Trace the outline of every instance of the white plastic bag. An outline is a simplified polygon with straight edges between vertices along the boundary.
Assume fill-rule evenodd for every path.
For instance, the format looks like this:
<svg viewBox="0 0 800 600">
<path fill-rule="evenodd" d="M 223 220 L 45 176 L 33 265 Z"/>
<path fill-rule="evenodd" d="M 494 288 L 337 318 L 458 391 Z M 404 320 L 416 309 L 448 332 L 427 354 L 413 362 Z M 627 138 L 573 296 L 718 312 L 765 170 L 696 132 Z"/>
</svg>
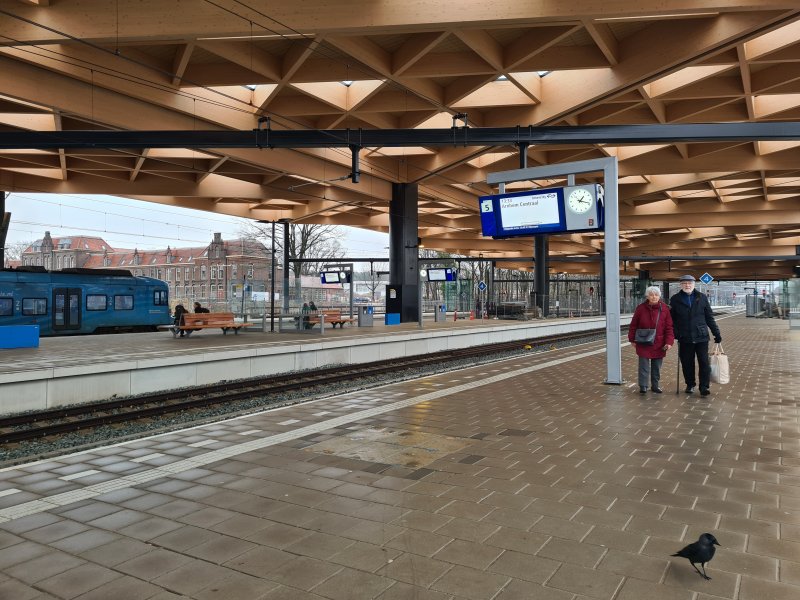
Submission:
<svg viewBox="0 0 800 600">
<path fill-rule="evenodd" d="M 716 344 L 710 356 L 710 361 L 711 373 L 710 378 L 712 383 L 722 384 L 726 384 L 730 382 L 729 367 L 729 363 L 728 358 L 720 344 Z"/>
</svg>

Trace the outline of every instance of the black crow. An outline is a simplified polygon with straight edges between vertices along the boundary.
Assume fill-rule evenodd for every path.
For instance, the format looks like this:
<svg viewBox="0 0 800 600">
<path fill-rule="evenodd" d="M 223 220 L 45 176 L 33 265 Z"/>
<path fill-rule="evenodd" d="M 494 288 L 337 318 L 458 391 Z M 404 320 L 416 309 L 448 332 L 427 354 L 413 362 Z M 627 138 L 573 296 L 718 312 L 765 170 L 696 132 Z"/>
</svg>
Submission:
<svg viewBox="0 0 800 600">
<path fill-rule="evenodd" d="M 714 545 L 720 545 L 714 535 L 708 533 L 704 533 L 699 537 L 698 541 L 688 545 L 676 553 L 670 556 L 682 557 L 688 559 L 691 564 L 699 574 L 707 580 L 712 579 L 705 574 L 705 564 L 709 562 L 713 557 L 715 553 Z M 694 563 L 700 563 L 703 570 L 701 573 Z"/>
</svg>

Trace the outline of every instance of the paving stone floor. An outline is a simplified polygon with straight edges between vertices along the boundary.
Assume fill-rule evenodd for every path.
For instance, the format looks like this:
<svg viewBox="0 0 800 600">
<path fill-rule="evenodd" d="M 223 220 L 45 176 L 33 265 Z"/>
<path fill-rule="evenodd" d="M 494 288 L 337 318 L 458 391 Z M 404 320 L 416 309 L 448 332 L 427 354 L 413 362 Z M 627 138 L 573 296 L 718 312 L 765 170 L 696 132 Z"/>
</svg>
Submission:
<svg viewBox="0 0 800 600">
<path fill-rule="evenodd" d="M 663 394 L 638 395 L 634 350 L 623 348 L 623 369 L 632 384 L 604 386 L 605 357 L 598 345 L 583 345 L 360 392 L 0 471 L 0 599 L 161 600 L 184 598 L 240 600 L 400 600 L 570 600 L 589 599 L 630 600 L 795 600 L 800 598 L 800 357 L 800 335 L 784 322 L 736 317 L 719 320 L 732 365 L 732 383 L 713 387 L 709 398 L 675 393 L 676 354 L 665 360 Z M 707 530 L 723 545 L 707 568 L 712 580 L 704 581 L 685 560 L 669 556 Z"/>
</svg>

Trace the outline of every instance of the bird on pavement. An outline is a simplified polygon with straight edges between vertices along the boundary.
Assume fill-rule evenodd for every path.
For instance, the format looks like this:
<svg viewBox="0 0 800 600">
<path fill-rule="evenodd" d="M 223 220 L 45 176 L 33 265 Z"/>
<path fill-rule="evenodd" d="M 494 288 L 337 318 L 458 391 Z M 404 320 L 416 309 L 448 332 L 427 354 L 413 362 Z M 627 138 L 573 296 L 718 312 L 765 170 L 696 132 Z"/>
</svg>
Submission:
<svg viewBox="0 0 800 600">
<path fill-rule="evenodd" d="M 707 580 L 712 579 L 705 574 L 705 564 L 709 562 L 713 557 L 715 553 L 714 545 L 720 546 L 715 536 L 709 533 L 703 533 L 699 538 L 697 542 L 690 544 L 671 556 L 682 557 L 688 559 L 691 564 L 699 574 Z M 703 570 L 701 574 L 695 563 L 700 563 Z"/>
</svg>

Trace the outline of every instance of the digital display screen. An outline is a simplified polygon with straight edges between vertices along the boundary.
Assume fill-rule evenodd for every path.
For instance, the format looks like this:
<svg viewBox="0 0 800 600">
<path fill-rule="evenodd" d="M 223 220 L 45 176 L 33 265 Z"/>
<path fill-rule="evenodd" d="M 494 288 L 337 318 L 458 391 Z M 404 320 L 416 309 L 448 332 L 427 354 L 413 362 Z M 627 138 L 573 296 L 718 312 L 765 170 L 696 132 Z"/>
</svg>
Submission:
<svg viewBox="0 0 800 600">
<path fill-rule="evenodd" d="M 595 231 L 603 229 L 604 213 L 602 203 L 603 195 L 602 186 L 594 184 L 564 188 L 550 188 L 512 193 L 483 196 L 479 198 L 479 209 L 483 236 L 499 239 L 521 236 L 530 236 L 568 232 Z M 571 194 L 571 203 L 567 207 L 566 195 Z"/>
<path fill-rule="evenodd" d="M 341 283 L 344 279 L 344 274 L 337 271 L 335 272 L 321 272 L 321 283 L 326 284 L 337 284 Z"/>
<path fill-rule="evenodd" d="M 428 281 L 455 281 L 455 276 L 451 268 L 435 268 L 433 269 L 427 269 L 427 277 Z"/>
<path fill-rule="evenodd" d="M 549 225 L 560 225 L 561 221 L 559 209 L 559 198 L 557 192 L 549 192 L 544 194 L 533 194 L 499 198 L 498 203 L 502 225 L 505 231 L 536 228 Z"/>
</svg>

